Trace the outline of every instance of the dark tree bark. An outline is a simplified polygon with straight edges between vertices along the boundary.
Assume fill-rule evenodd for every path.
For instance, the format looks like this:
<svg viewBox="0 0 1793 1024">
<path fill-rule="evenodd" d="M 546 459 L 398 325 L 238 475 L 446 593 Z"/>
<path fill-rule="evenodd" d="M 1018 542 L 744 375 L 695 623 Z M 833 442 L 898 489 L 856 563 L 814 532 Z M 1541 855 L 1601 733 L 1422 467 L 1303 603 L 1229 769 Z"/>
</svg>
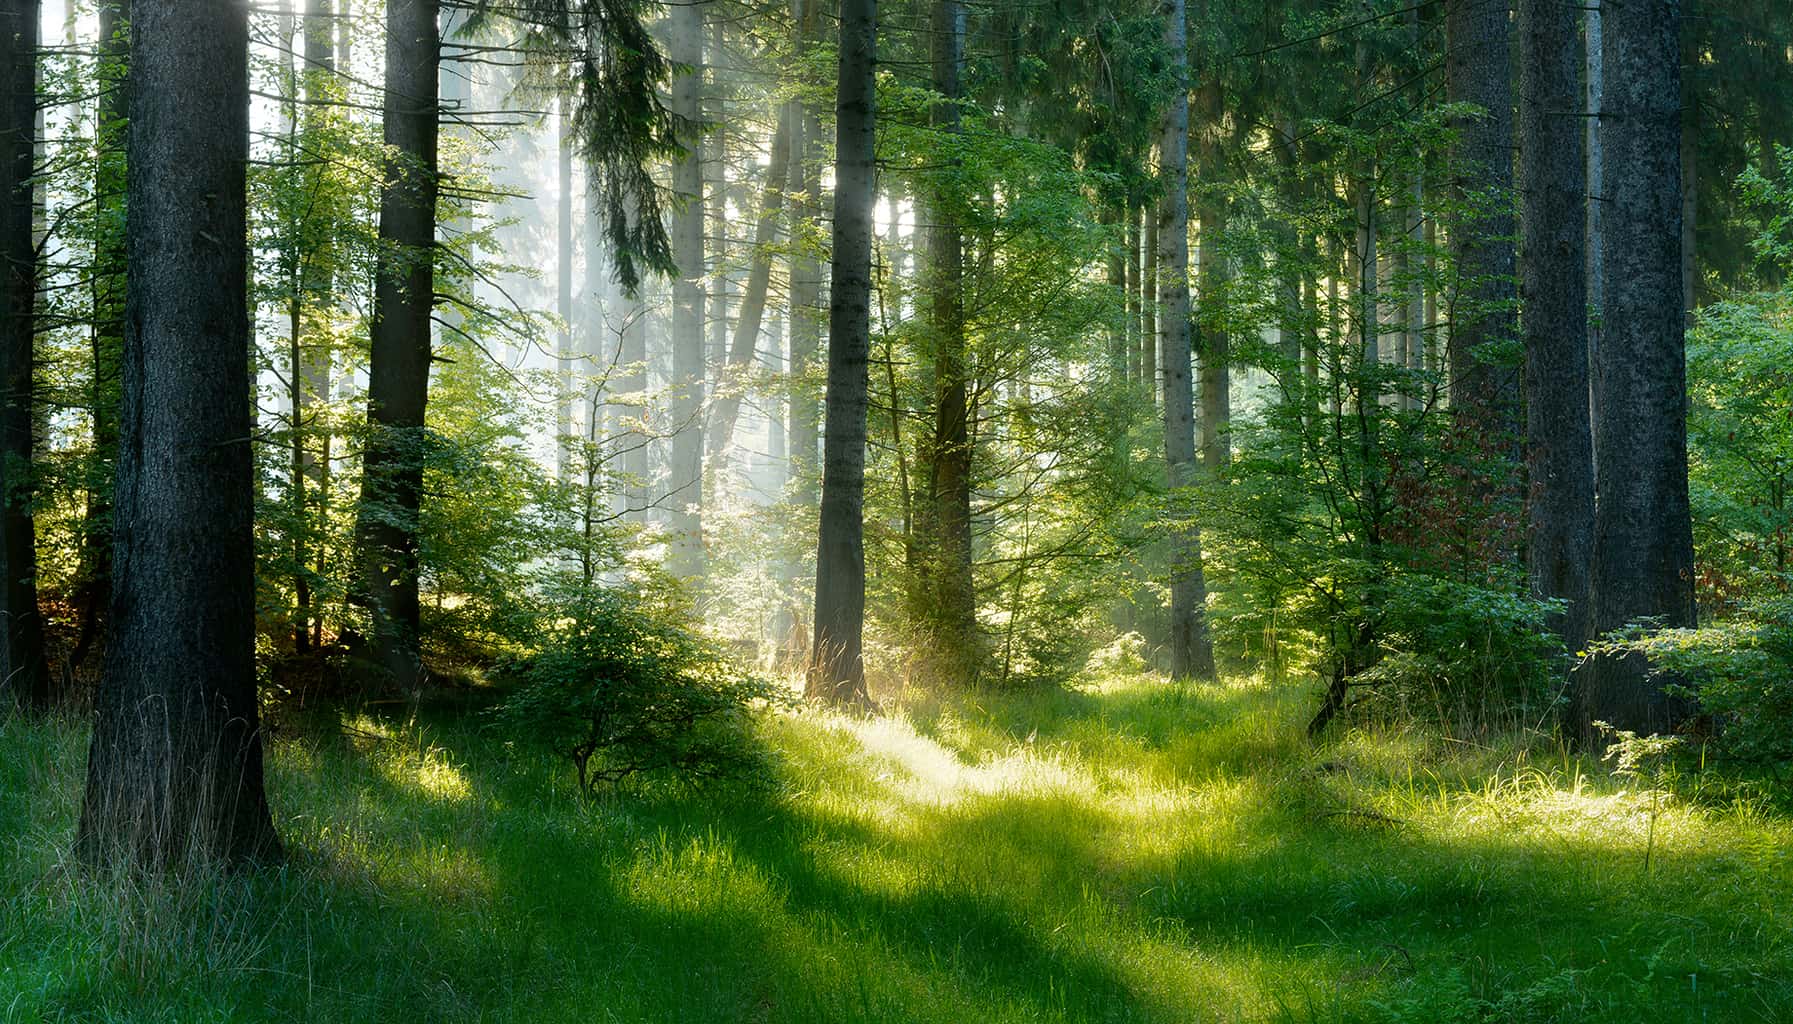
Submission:
<svg viewBox="0 0 1793 1024">
<path fill-rule="evenodd" d="M 1583 53 L 1575 10 L 1552 0 L 1519 0 L 1519 34 L 1521 51 L 1520 168 L 1524 249 L 1521 286 L 1527 428 L 1529 574 L 1534 595 L 1565 600 L 1566 608 L 1553 624 L 1570 652 L 1588 640 L 1588 574 L 1594 514 L 1593 456 L 1589 405 L 1586 262 L 1586 154 L 1580 114 Z"/>
<path fill-rule="evenodd" d="M 875 106 L 876 0 L 841 0 L 836 118 L 837 126 L 825 439 L 812 654 L 806 694 L 837 704 L 868 703 L 862 649 L 865 590 L 863 527 L 864 466 L 867 432 L 872 220 L 875 191 Z"/>
<path fill-rule="evenodd" d="M 100 687 L 78 843 L 87 863 L 161 869 L 198 861 L 247 862 L 277 856 L 279 847 L 265 799 L 254 662 L 255 605 L 245 193 L 248 140 L 247 7 L 239 0 L 200 0 L 178 4 L 139 0 L 131 10 L 133 73 L 128 154 L 130 168 L 127 308 L 113 590 L 105 673 Z"/>
<path fill-rule="evenodd" d="M 38 272 L 34 227 L 37 45 L 39 6 L 37 0 L 0 1 L 0 638 L 0 692 L 10 688 L 23 705 L 42 708 L 53 696 L 43 645 L 42 619 L 37 605 L 35 527 L 31 510 L 33 462 L 35 308 Z"/>
<path fill-rule="evenodd" d="M 1605 13 L 1605 116 L 1602 120 L 1606 331 L 1594 363 L 1596 477 L 1598 484 L 1591 582 L 1594 630 L 1597 635 L 1650 615 L 1671 626 L 1693 626 L 1696 620 L 1687 472 L 1685 367 L 1681 280 L 1680 65 L 1681 4 L 1676 0 L 1640 0 L 1608 7 Z M 1669 731 L 1681 711 L 1679 703 L 1663 691 L 1663 680 L 1649 677 L 1641 655 L 1602 659 L 1581 675 L 1582 726 L 1596 720 L 1642 733 Z"/>
<path fill-rule="evenodd" d="M 379 681 L 405 693 L 415 693 L 423 678 L 419 625 L 417 533 L 426 435 L 425 420 L 431 357 L 431 317 L 433 306 L 433 257 L 438 189 L 438 25 L 436 0 L 391 0 L 387 7 L 384 137 L 388 152 L 382 189 L 368 393 L 369 429 L 356 531 L 363 595 L 373 619 L 373 649 Z"/>
<path fill-rule="evenodd" d="M 963 308 L 963 236 L 953 198 L 935 195 L 926 238 L 928 267 L 924 281 L 927 329 L 933 348 L 934 424 L 925 455 L 929 504 L 928 529 L 921 554 L 929 585 L 925 586 L 934 671 L 939 678 L 961 684 L 975 683 L 979 659 L 971 532 L 972 438 L 970 428 L 965 318 Z M 936 0 L 932 7 L 932 43 L 933 87 L 946 101 L 933 107 L 933 127 L 949 141 L 959 133 L 966 12 L 961 0 Z"/>
<path fill-rule="evenodd" d="M 1164 411 L 1166 458 L 1174 515 L 1186 511 L 1175 498 L 1177 490 L 1195 481 L 1194 391 L 1191 376 L 1191 310 L 1189 284 L 1188 213 L 1188 124 L 1189 118 L 1186 8 L 1183 0 L 1165 0 L 1160 8 L 1165 19 L 1164 41 L 1176 87 L 1161 126 L 1159 155 L 1165 190 L 1159 213 L 1160 330 L 1164 381 Z M 1206 598 L 1199 525 L 1191 522 L 1177 529 L 1172 542 L 1171 591 L 1171 670 L 1174 677 L 1210 678 L 1215 674 L 1214 657 L 1205 614 Z"/>
<path fill-rule="evenodd" d="M 1514 137 L 1509 31 L 1510 3 L 1505 0 L 1447 0 L 1447 92 L 1450 102 L 1474 104 L 1486 113 L 1460 121 L 1451 167 L 1453 195 L 1462 208 L 1451 224 L 1449 237 L 1459 279 L 1452 308 L 1449 341 L 1450 398 L 1458 424 L 1467 432 L 1490 438 L 1499 450 L 1509 450 L 1519 435 L 1519 370 L 1500 350 L 1515 338 L 1514 271 L 1514 221 L 1511 210 Z"/>
<path fill-rule="evenodd" d="M 672 374 L 670 477 L 667 496 L 669 539 L 668 570 L 675 576 L 692 579 L 703 573 L 702 504 L 705 337 L 704 183 L 700 139 L 695 136 L 701 125 L 703 22 L 707 3 L 689 2 L 671 5 L 668 24 L 668 57 L 692 70 L 678 76 L 672 83 L 670 110 L 691 126 L 691 133 L 683 139 L 687 155 L 673 167 L 672 186 L 683 204 L 672 214 L 671 239 L 678 272 L 674 280 L 671 324 Z"/>
</svg>

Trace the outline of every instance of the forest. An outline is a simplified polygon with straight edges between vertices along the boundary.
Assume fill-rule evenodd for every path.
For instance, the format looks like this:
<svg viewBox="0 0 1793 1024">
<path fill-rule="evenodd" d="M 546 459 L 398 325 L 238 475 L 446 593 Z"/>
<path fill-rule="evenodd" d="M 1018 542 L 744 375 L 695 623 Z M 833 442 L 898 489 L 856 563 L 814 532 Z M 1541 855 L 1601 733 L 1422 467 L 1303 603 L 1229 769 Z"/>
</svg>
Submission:
<svg viewBox="0 0 1793 1024">
<path fill-rule="evenodd" d="M 0 0 L 0 1022 L 417 1021 L 1515 1023 L 1793 1022 L 1793 4 L 1757 0 Z"/>
</svg>

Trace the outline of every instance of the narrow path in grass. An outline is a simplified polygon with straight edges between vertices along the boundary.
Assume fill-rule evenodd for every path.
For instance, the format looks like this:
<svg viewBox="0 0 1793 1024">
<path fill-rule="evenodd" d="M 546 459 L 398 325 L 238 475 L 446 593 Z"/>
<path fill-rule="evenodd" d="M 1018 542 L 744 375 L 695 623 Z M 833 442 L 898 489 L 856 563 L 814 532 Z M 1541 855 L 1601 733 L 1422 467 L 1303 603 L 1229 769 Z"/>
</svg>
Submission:
<svg viewBox="0 0 1793 1024">
<path fill-rule="evenodd" d="M 777 777 L 769 787 L 693 791 L 649 786 L 593 803 L 575 795 L 568 771 L 464 719 L 409 730 L 363 715 L 325 733 L 282 735 L 271 748 L 272 796 L 294 856 L 279 872 L 190 886 L 178 893 L 81 881 L 66 862 L 86 737 L 80 726 L 6 722 L 0 738 L 0 1020 L 598 1021 L 1793 1021 L 1793 826 L 1761 800 L 1690 801 L 1691 786 L 1666 797 L 1590 769 L 1539 741 L 1454 742 L 1422 727 L 1345 732 L 1317 747 L 1300 737 L 1306 693 L 1256 684 L 1185 687 L 1142 675 L 1044 693 L 917 701 L 872 719 L 802 710 L 765 725 Z"/>
</svg>

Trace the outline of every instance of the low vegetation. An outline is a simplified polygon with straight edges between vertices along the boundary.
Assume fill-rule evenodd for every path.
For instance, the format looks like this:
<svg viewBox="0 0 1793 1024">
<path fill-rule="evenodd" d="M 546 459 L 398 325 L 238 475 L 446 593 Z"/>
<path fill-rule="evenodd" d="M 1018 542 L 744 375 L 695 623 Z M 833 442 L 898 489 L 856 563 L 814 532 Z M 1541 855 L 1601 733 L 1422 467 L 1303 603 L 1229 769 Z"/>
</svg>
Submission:
<svg viewBox="0 0 1793 1024">
<path fill-rule="evenodd" d="M 1417 724 L 1343 727 L 1316 745 L 1301 738 L 1311 693 L 1247 681 L 1188 687 L 1120 667 L 1063 689 L 970 698 L 912 695 L 873 718 L 804 709 L 767 714 L 755 729 L 767 785 L 640 778 L 588 798 L 570 764 L 514 742 L 464 707 L 427 709 L 412 726 L 362 713 L 276 714 L 267 782 L 288 858 L 277 870 L 144 883 L 77 872 L 67 852 L 81 789 L 87 728 L 72 719 L 0 720 L 0 1021 L 142 1021 L 1179 1021 L 1630 1022 L 1635 1020 L 1780 1021 L 1793 1017 L 1793 821 L 1749 786 L 1632 759 L 1626 768 L 1570 756 L 1539 734 L 1469 742 Z"/>
</svg>

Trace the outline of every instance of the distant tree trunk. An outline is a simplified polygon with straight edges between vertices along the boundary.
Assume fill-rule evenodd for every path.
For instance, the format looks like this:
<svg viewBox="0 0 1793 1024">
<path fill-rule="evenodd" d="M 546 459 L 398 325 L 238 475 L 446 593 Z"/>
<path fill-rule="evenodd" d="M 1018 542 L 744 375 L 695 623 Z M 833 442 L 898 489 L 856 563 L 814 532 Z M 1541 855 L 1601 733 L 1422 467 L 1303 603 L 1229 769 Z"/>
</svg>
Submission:
<svg viewBox="0 0 1793 1024">
<path fill-rule="evenodd" d="M 646 394 L 648 387 L 646 339 L 646 306 L 641 294 L 625 294 L 620 323 L 617 327 L 619 352 L 618 357 L 622 375 L 616 389 L 624 398 L 620 415 L 625 427 L 619 431 L 623 448 L 620 461 L 625 481 L 624 507 L 627 518 L 638 523 L 644 520 L 650 504 L 647 481 L 650 471 L 650 438 L 642 422 L 647 413 Z"/>
<path fill-rule="evenodd" d="M 1141 241 L 1143 265 L 1140 284 L 1141 328 L 1140 348 L 1141 352 L 1141 378 L 1150 403 L 1157 405 L 1161 391 L 1158 352 L 1159 341 L 1158 318 L 1159 307 L 1158 228 L 1158 211 L 1154 203 L 1142 209 L 1142 237 Z"/>
<path fill-rule="evenodd" d="M 1210 78 L 1198 92 L 1203 123 L 1199 132 L 1201 183 L 1198 190 L 1198 260 L 1199 282 L 1196 348 L 1199 353 L 1198 362 L 1201 415 L 1199 456 L 1202 467 L 1210 476 L 1222 473 L 1231 462 L 1230 427 L 1230 341 L 1225 294 L 1228 272 L 1221 242 L 1227 228 L 1227 198 L 1214 187 L 1224 174 L 1220 155 L 1222 123 L 1225 117 L 1224 96 L 1218 78 Z"/>
<path fill-rule="evenodd" d="M 111 590 L 112 520 L 112 489 L 116 472 L 120 370 L 123 348 L 125 284 L 125 138 L 129 92 L 128 63 L 128 28 L 123 22 L 121 0 L 101 0 L 95 5 L 98 22 L 98 96 L 95 133 L 95 202 L 112 215 L 98 219 L 92 278 L 91 384 L 89 396 L 93 458 L 86 485 L 81 573 L 76 595 L 81 627 L 68 661 L 70 674 L 79 669 L 104 633 L 104 610 Z"/>
<path fill-rule="evenodd" d="M 300 331 L 298 383 L 294 430 L 297 473 L 317 491 L 321 503 L 327 500 L 332 437 L 319 412 L 330 399 L 332 354 L 328 339 L 335 306 L 332 295 L 336 262 L 331 253 L 314 251 L 303 261 L 302 292 L 308 299 L 309 318 Z M 308 103 L 307 120 L 315 123 L 334 95 L 330 82 L 336 71 L 331 0 L 306 0 L 303 18 L 303 34 L 306 59 L 305 94 Z M 295 549 L 295 649 L 302 651 L 321 638 L 322 619 L 314 621 L 308 572 L 324 572 L 324 551 L 318 551 L 316 566 L 308 569 L 304 543 Z M 308 515 L 302 484 L 295 487 L 300 516 Z M 303 431 L 297 409 L 313 408 L 310 426 Z M 305 525 L 300 521 L 297 536 L 303 540 Z M 324 243 L 325 251 L 333 245 L 333 241 Z"/>
<path fill-rule="evenodd" d="M 742 400 L 742 390 L 756 354 L 770 286 L 773 247 L 787 192 L 793 190 L 794 177 L 791 159 L 791 106 L 782 104 L 771 143 L 770 160 L 759 206 L 746 290 L 742 298 L 734 337 L 727 353 L 726 367 L 712 407 L 712 420 L 707 435 L 711 473 L 719 466 L 732 439 Z"/>
<path fill-rule="evenodd" d="M 1488 438 L 1496 452 L 1510 451 L 1519 436 L 1519 371 L 1511 359 L 1501 356 L 1500 347 L 1515 338 L 1514 281 L 1514 222 L 1512 214 L 1513 112 L 1508 0 L 1447 0 L 1447 94 L 1450 102 L 1474 104 L 1486 113 L 1460 121 L 1451 170 L 1454 199 L 1464 206 L 1450 226 L 1449 237 L 1458 277 L 1451 314 L 1449 350 L 1450 397 L 1457 421 L 1464 431 Z"/>
<path fill-rule="evenodd" d="M 1139 211 L 1130 201 L 1125 211 L 1126 236 L 1124 293 L 1126 312 L 1124 336 L 1124 354 L 1127 380 L 1138 386 L 1141 380 L 1142 368 L 1142 355 L 1140 343 L 1141 296 L 1140 289 L 1142 266 L 1141 252 L 1142 236 Z"/>
<path fill-rule="evenodd" d="M 37 0 L 6 0 L 0 4 L 0 631 L 0 692 L 10 688 L 23 705 L 42 708 L 52 700 L 51 680 L 44 655 L 42 621 L 37 602 L 35 527 L 31 509 L 33 464 L 35 309 L 38 273 L 33 207 L 37 100 L 37 41 L 40 12 Z"/>
<path fill-rule="evenodd" d="M 368 389 L 369 434 L 364 451 L 362 486 L 356 533 L 363 594 L 373 618 L 373 649 L 381 681 L 403 692 L 415 694 L 423 678 L 419 630 L 417 534 L 426 436 L 425 419 L 431 359 L 431 322 L 434 280 L 432 262 L 438 189 L 438 47 L 437 0 L 390 0 L 387 6 L 384 139 L 389 154 L 383 176 Z"/>
<path fill-rule="evenodd" d="M 1425 226 L 1429 219 L 1425 204 L 1424 167 L 1416 167 L 1412 174 L 1407 240 L 1408 248 L 1405 264 L 1409 277 L 1408 292 L 1405 303 L 1406 369 L 1414 376 L 1425 370 L 1425 351 L 1427 344 L 1425 301 L 1427 287 Z M 1410 380 L 1404 398 L 1405 407 L 1410 410 L 1421 409 L 1424 403 L 1415 383 Z"/>
<path fill-rule="evenodd" d="M 706 1 L 672 4 L 668 16 L 668 56 L 691 71 L 677 75 L 672 84 L 670 110 L 694 127 L 683 140 L 688 155 L 673 166 L 672 187 L 684 205 L 673 212 L 671 241 L 678 271 L 672 287 L 672 436 L 670 448 L 668 572 L 687 580 L 702 575 L 704 562 L 702 533 L 703 421 L 705 358 L 705 206 L 701 139 L 695 135 L 701 119 L 703 36 Z"/>
<path fill-rule="evenodd" d="M 1668 626 L 1694 626 L 1696 617 L 1687 469 L 1683 312 L 1681 306 L 1680 64 L 1681 7 L 1678 0 L 1637 0 L 1605 11 L 1606 101 L 1603 123 L 1607 329 L 1593 368 L 1599 418 L 1594 437 L 1598 487 L 1591 582 L 1594 632 L 1599 635 L 1645 616 L 1657 616 Z M 1641 733 L 1666 732 L 1676 724 L 1681 704 L 1663 691 L 1663 681 L 1649 676 L 1642 656 L 1603 659 L 1583 674 L 1582 727 L 1596 720 Z"/>
<path fill-rule="evenodd" d="M 1582 54 L 1576 11 L 1553 0 L 1519 0 L 1521 63 L 1520 172 L 1524 245 L 1521 288 L 1527 422 L 1528 510 L 1528 568 L 1534 595 L 1567 602 L 1553 624 L 1571 653 L 1588 639 L 1588 563 L 1591 555 L 1594 508 L 1593 459 L 1588 389 L 1585 195 L 1587 191 L 1585 137 L 1579 116 Z"/>
<path fill-rule="evenodd" d="M 1159 7 L 1165 19 L 1164 39 L 1176 87 L 1161 126 L 1159 149 L 1165 191 L 1159 214 L 1160 329 L 1162 338 L 1165 438 L 1168 481 L 1173 493 L 1194 481 L 1195 462 L 1194 395 L 1191 377 L 1191 308 L 1189 290 L 1188 213 L 1188 154 L 1187 33 L 1185 0 L 1165 0 Z M 1199 525 L 1190 522 L 1174 531 L 1170 579 L 1172 676 L 1206 678 L 1214 676 L 1214 657 L 1205 614 L 1206 598 Z M 1189 510 L 1173 498 L 1172 512 L 1179 517 Z"/>
<path fill-rule="evenodd" d="M 163 869 L 197 861 L 248 862 L 277 856 L 280 849 L 265 800 L 256 686 L 252 459 L 250 445 L 245 172 L 248 156 L 248 9 L 236 0 L 197 0 L 189 3 L 136 2 L 131 13 L 133 74 L 129 142 L 129 272 L 116 526 L 115 574 L 105 672 L 99 691 L 77 847 L 86 863 Z"/>
<path fill-rule="evenodd" d="M 872 217 L 875 188 L 875 104 L 876 0 L 841 0 L 840 9 L 839 62 L 836 115 L 837 130 L 825 442 L 814 618 L 815 630 L 806 694 L 835 703 L 867 704 L 862 642 L 865 596 L 863 529 L 864 458 L 867 433 Z"/>
<path fill-rule="evenodd" d="M 577 441 L 574 434 L 573 415 L 574 398 L 572 365 L 574 352 L 573 263 L 575 248 L 573 229 L 573 127 L 570 96 L 562 95 L 559 100 L 558 131 L 557 259 L 557 312 L 561 321 L 556 341 L 558 392 L 556 459 L 556 476 L 563 484 L 571 481 L 570 449 Z"/>
<path fill-rule="evenodd" d="M 953 198 L 934 197 L 926 240 L 928 267 L 923 286 L 928 291 L 925 315 L 933 346 L 934 422 L 927 457 L 930 534 L 924 555 L 931 584 L 928 588 L 935 669 L 942 679 L 962 684 L 975 683 L 979 660 L 971 533 L 972 440 L 969 423 L 969 386 L 963 301 L 963 237 Z M 948 101 L 935 106 L 932 117 L 934 129 L 951 140 L 960 128 L 961 71 L 964 60 L 965 10 L 962 0 L 935 0 L 932 6 L 932 57 L 934 90 Z"/>
</svg>

